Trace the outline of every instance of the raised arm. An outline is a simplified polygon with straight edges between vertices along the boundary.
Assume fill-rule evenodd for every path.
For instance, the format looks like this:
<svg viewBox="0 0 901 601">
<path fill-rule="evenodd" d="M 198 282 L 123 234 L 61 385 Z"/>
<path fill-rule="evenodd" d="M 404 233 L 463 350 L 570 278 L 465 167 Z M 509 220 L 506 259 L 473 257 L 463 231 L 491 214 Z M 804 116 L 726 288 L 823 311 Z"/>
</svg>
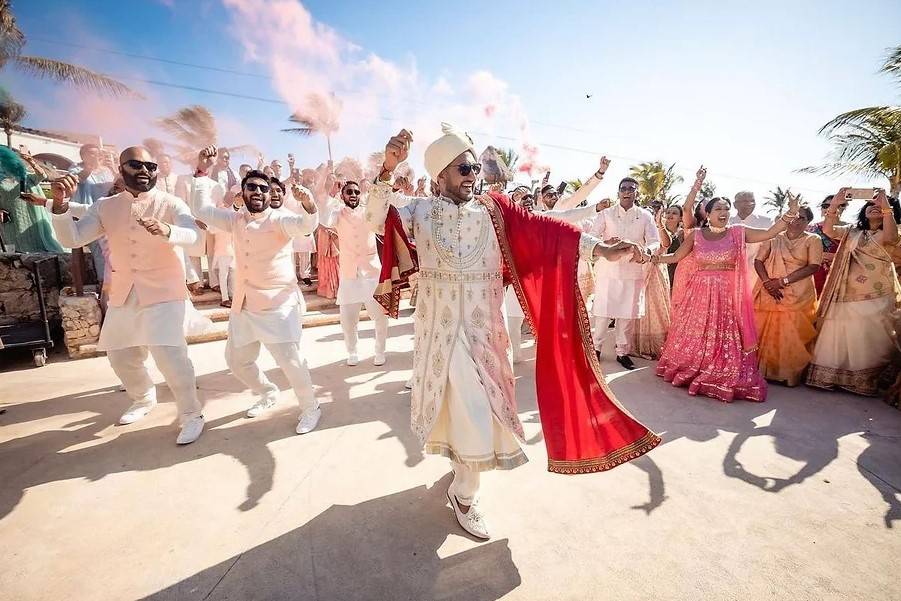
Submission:
<svg viewBox="0 0 901 601">
<path fill-rule="evenodd" d="M 789 210 L 777 220 L 774 223 L 771 227 L 765 230 L 760 228 L 749 227 L 745 226 L 745 241 L 751 243 L 759 243 L 773 238 L 780 233 L 786 230 L 789 224 L 798 218 L 800 204 L 799 197 L 787 191 Z"/>
<path fill-rule="evenodd" d="M 62 245 L 68 248 L 79 248 L 99 238 L 105 233 L 98 212 L 98 207 L 101 201 L 90 206 L 77 222 L 73 220 L 74 215 L 70 210 L 68 199 L 73 195 L 78 182 L 72 177 L 65 177 L 53 182 L 52 187 L 53 202 L 51 206 L 52 218 L 51 223 L 57 238 Z"/>
<path fill-rule="evenodd" d="M 562 210 L 557 208 L 544 212 L 543 215 L 550 217 L 575 225 L 584 220 L 594 218 L 597 213 L 610 206 L 608 199 L 599 203 L 582 207 L 578 207 Z"/>
<path fill-rule="evenodd" d="M 219 185 L 214 183 L 208 178 L 194 178 L 191 193 L 196 218 L 212 228 L 223 231 L 231 231 L 233 221 L 239 217 L 233 209 L 221 208 L 217 206 L 218 202 L 214 196 L 213 189 Z M 189 210 L 186 204 L 185 208 Z"/>
<path fill-rule="evenodd" d="M 384 234 L 384 226 L 388 213 L 389 205 L 394 205 L 397 209 L 408 237 L 412 239 L 413 235 L 412 226 L 412 216 L 416 203 L 394 192 L 389 182 L 396 167 L 407 158 L 412 140 L 412 135 L 408 130 L 404 129 L 386 143 L 384 162 L 375 186 L 369 191 L 364 216 L 364 220 L 370 230 L 378 234 Z"/>
<path fill-rule="evenodd" d="M 695 222 L 694 214 L 697 197 L 702 187 L 706 177 L 706 170 L 702 165 L 697 171 L 695 181 L 690 190 L 683 207 L 682 216 L 683 228 L 687 232 L 700 225 Z"/>
<path fill-rule="evenodd" d="M 313 198 L 297 185 L 292 186 L 292 194 L 299 200 L 302 210 L 295 213 L 280 213 L 278 221 L 279 225 L 285 234 L 291 237 L 301 237 L 311 233 L 315 230 L 319 223 L 319 217 L 318 208 Z"/>
<path fill-rule="evenodd" d="M 660 245 L 658 251 L 664 251 L 670 247 L 676 234 L 672 234 L 665 228 L 664 217 L 666 209 L 660 207 L 655 216 L 655 224 Z"/>
<path fill-rule="evenodd" d="M 555 210 L 562 210 L 571 209 L 576 207 L 588 198 L 590 194 L 599 184 L 603 178 L 610 164 L 610 160 L 604 155 L 600 160 L 599 168 L 581 187 L 568 197 L 558 200 L 555 206 Z"/>
<path fill-rule="evenodd" d="M 879 189 L 874 200 L 875 205 L 880 208 L 882 216 L 882 228 L 880 232 L 881 242 L 884 246 L 894 246 L 898 244 L 899 236 L 898 224 L 896 223 L 893 209 L 889 203 L 886 195 L 885 190 Z"/>
</svg>

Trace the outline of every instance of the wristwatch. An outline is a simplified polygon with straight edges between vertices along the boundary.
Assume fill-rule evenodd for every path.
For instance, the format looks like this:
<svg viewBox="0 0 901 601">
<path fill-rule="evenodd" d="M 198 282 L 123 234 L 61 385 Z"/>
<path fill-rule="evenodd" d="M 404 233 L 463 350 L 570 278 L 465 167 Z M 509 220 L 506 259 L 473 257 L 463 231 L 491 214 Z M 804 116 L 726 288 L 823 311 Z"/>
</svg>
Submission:
<svg viewBox="0 0 901 601">
<path fill-rule="evenodd" d="M 788 277 L 783 277 L 781 281 L 784 287 L 789 285 L 789 282 Z"/>
</svg>

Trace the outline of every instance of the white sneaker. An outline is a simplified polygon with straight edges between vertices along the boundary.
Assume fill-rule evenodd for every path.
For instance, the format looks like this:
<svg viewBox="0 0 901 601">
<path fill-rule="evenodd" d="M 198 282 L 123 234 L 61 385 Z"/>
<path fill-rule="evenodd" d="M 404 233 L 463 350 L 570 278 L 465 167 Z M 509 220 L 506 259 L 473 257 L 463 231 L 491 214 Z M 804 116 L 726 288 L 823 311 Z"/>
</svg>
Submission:
<svg viewBox="0 0 901 601">
<path fill-rule="evenodd" d="M 412 377 L 405 383 L 404 387 L 407 389 L 412 390 L 413 386 L 413 379 Z"/>
<path fill-rule="evenodd" d="M 358 365 L 359 361 L 358 355 L 354 353 L 355 354 L 349 354 L 346 361 L 346 365 L 351 367 L 354 366 Z"/>
<path fill-rule="evenodd" d="M 176 441 L 180 445 L 184 445 L 192 443 L 199 438 L 203 430 L 205 422 L 203 416 L 199 416 L 190 419 L 182 425 L 181 429 Z"/>
<path fill-rule="evenodd" d="M 475 502 L 470 507 L 468 513 L 463 513 L 460 507 L 455 495 L 449 488 L 447 492 L 447 497 L 454 511 L 457 521 L 464 530 L 475 537 L 484 540 L 490 539 L 486 522 L 484 516 L 479 509 Z"/>
<path fill-rule="evenodd" d="M 373 364 L 376 366 L 381 366 L 385 364 L 386 362 L 386 358 L 384 354 L 380 354 L 376 353 L 374 357 Z"/>
<path fill-rule="evenodd" d="M 248 409 L 245 416 L 249 418 L 254 418 L 262 414 L 273 407 L 278 401 L 278 392 L 269 392 L 262 395 L 257 402 Z"/>
<path fill-rule="evenodd" d="M 316 428 L 321 417 L 322 412 L 320 407 L 306 411 L 300 415 L 296 429 L 296 434 L 305 434 L 310 432 Z"/>
<path fill-rule="evenodd" d="M 120 417 L 119 422 L 120 425 L 127 425 L 135 422 L 147 416 L 156 404 L 155 400 L 148 403 L 143 401 L 133 403 L 125 413 Z"/>
</svg>

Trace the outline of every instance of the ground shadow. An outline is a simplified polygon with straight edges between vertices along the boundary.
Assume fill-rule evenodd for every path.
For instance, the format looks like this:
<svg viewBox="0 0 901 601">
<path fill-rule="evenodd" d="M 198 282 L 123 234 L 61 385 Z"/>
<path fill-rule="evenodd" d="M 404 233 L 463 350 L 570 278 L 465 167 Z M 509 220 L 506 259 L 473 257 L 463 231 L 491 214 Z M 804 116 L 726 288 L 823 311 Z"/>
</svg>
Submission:
<svg viewBox="0 0 901 601">
<path fill-rule="evenodd" d="M 297 529 L 253 548 L 147 597 L 153 601 L 239 599 L 305 599 L 376 600 L 489 601 L 498 599 L 518 587 L 522 581 L 506 540 L 488 542 L 449 557 L 440 558 L 437 552 L 450 534 L 462 534 L 446 504 L 445 493 L 451 478 L 450 474 L 428 488 L 422 486 L 352 505 L 335 505 Z"/>
</svg>

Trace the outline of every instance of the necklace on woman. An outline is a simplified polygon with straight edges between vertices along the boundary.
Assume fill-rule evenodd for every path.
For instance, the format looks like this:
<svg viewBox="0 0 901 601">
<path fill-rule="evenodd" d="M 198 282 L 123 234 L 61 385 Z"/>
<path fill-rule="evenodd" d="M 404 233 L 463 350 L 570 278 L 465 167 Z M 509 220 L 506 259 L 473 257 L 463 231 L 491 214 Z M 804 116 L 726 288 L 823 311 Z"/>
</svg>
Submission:
<svg viewBox="0 0 901 601">
<path fill-rule="evenodd" d="M 727 227 L 717 227 L 712 225 L 708 225 L 708 228 L 712 233 L 717 234 L 725 232 L 727 229 Z"/>
</svg>

